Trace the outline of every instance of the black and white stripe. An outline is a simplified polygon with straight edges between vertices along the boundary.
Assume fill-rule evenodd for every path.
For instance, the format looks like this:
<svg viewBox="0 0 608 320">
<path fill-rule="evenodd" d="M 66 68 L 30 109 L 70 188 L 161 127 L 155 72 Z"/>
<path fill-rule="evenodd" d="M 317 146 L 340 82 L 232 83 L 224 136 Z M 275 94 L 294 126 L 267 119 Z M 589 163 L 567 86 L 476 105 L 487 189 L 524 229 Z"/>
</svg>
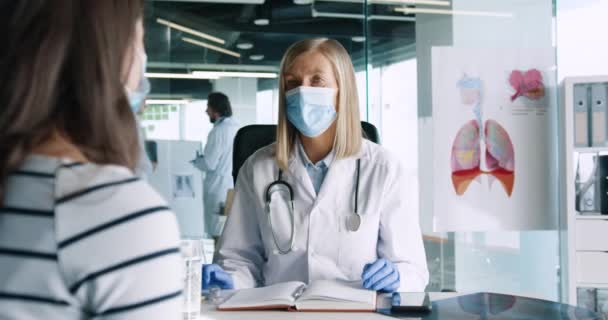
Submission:
<svg viewBox="0 0 608 320">
<path fill-rule="evenodd" d="M 42 217 L 51 218 L 55 215 L 53 210 L 44 210 L 29 208 L 6 207 L 0 207 L 0 214 L 7 214 L 22 215 Z"/>
<path fill-rule="evenodd" d="M 62 249 L 88 237 L 112 228 L 147 215 L 151 214 L 171 210 L 165 206 L 160 206 L 158 207 L 153 207 L 129 214 L 125 216 L 84 231 L 80 233 L 70 237 L 58 243 L 58 248 Z"/>
<path fill-rule="evenodd" d="M 30 177 L 35 178 L 54 179 L 55 175 L 54 173 L 43 172 L 27 170 L 18 170 L 13 172 L 12 171 L 11 175 L 16 176 Z"/>
<path fill-rule="evenodd" d="M 0 256 L 4 255 L 5 256 L 12 256 L 17 257 L 35 259 L 46 260 L 57 261 L 57 254 L 55 253 L 43 252 L 39 252 L 25 249 L 21 249 L 5 248 L 0 247 Z"/>
<path fill-rule="evenodd" d="M 78 281 L 70 287 L 70 292 L 75 293 L 86 282 L 94 280 L 99 277 L 115 272 L 128 267 L 154 259 L 163 257 L 170 254 L 174 254 L 179 253 L 179 248 L 171 248 L 152 253 L 147 255 L 134 258 L 112 266 L 103 269 L 98 271 L 93 272 L 89 274 L 82 279 Z"/>
<path fill-rule="evenodd" d="M 161 303 L 165 301 L 175 299 L 181 296 L 182 292 L 181 289 L 177 291 L 171 293 L 143 301 L 131 304 L 115 307 L 102 312 L 96 313 L 90 313 L 91 317 L 96 317 L 114 315 L 114 314 L 127 312 L 157 304 Z"/>
<path fill-rule="evenodd" d="M 123 180 L 110 182 L 97 185 L 83 189 L 73 193 L 67 195 L 56 200 L 56 204 L 59 205 L 63 203 L 67 202 L 94 192 L 113 187 L 140 181 L 140 179 L 136 177 L 132 177 Z"/>
<path fill-rule="evenodd" d="M 0 205 L 0 263 L 2 267 L 0 278 L 0 317 L 38 320 L 42 314 L 45 319 L 102 318 L 122 319 L 147 318 L 181 319 L 179 297 L 181 293 L 179 235 L 175 218 L 162 199 L 146 184 L 132 175 L 128 169 L 115 166 L 99 166 L 36 156 L 8 176 L 6 197 Z"/>
<path fill-rule="evenodd" d="M 67 306 L 70 304 L 66 301 L 57 299 L 53 297 L 48 297 L 26 294 L 0 291 L 0 300 L 11 300 L 23 302 L 34 303 L 42 303 L 51 305 L 56 306 Z"/>
</svg>

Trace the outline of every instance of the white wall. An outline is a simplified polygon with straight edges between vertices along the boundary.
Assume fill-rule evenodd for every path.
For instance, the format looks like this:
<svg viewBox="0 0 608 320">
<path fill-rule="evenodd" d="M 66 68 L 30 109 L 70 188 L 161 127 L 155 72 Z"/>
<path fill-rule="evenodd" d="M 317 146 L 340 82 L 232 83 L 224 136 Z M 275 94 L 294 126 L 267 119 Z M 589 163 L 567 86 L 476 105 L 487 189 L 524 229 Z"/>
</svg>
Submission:
<svg viewBox="0 0 608 320">
<path fill-rule="evenodd" d="M 560 81 L 565 77 L 574 76 L 583 76 L 608 75 L 608 42 L 606 34 L 608 30 L 608 20 L 605 16 L 608 12 L 608 1 L 602 0 L 559 0 L 557 4 L 557 43 L 558 77 Z"/>
<path fill-rule="evenodd" d="M 180 129 L 183 133 L 182 140 L 195 141 L 206 143 L 208 134 L 213 126 L 209 119 L 208 115 L 206 114 L 207 100 L 198 100 L 182 106 L 183 109 L 181 115 L 182 115 L 181 124 L 184 127 Z"/>
</svg>

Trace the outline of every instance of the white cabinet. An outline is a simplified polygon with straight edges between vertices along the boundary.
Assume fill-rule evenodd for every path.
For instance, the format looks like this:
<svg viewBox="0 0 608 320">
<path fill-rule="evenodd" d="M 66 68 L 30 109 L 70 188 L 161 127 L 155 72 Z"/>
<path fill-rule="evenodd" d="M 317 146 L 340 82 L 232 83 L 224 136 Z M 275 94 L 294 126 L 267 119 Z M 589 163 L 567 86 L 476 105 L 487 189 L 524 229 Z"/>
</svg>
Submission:
<svg viewBox="0 0 608 320">
<path fill-rule="evenodd" d="M 577 282 L 579 287 L 588 286 L 593 286 L 597 284 L 604 284 L 608 285 L 608 253 L 604 252 L 576 252 Z"/>
<path fill-rule="evenodd" d="M 576 209 L 576 175 L 578 155 L 583 153 L 602 154 L 608 154 L 607 137 L 604 138 L 604 145 L 596 146 L 596 139 L 584 138 L 589 126 L 593 127 L 592 118 L 596 122 L 602 119 L 595 119 L 592 114 L 581 114 L 584 110 L 579 110 L 581 106 L 591 103 L 592 91 L 593 86 L 581 86 L 585 84 L 608 84 L 608 77 L 586 77 L 566 78 L 563 83 L 561 119 L 560 138 L 560 169 L 562 178 L 561 182 L 560 211 L 565 247 L 564 257 L 565 269 L 568 273 L 563 276 L 566 286 L 567 302 L 577 306 L 577 288 L 608 288 L 608 215 L 602 215 L 598 212 L 594 215 L 581 215 Z M 583 94 L 577 94 L 576 90 L 581 91 L 581 87 L 586 90 Z M 594 146 L 583 145 L 591 139 Z M 589 132 L 587 137 L 595 137 Z M 586 110 L 596 111 L 592 107 Z M 580 100 L 575 104 L 576 97 Z"/>
<path fill-rule="evenodd" d="M 576 251 L 604 251 L 608 252 L 608 217 L 606 220 L 597 218 L 599 219 L 582 219 L 580 218 L 576 220 L 576 227 L 575 231 L 576 243 Z"/>
</svg>

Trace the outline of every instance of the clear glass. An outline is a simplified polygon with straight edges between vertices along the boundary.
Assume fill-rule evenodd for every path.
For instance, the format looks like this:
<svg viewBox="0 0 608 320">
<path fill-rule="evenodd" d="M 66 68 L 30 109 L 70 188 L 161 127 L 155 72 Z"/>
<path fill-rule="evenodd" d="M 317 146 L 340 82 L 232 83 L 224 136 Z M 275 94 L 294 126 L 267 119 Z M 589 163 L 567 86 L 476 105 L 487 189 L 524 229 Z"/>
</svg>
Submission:
<svg viewBox="0 0 608 320">
<path fill-rule="evenodd" d="M 180 250 L 183 262 L 183 275 L 184 279 L 183 298 L 184 296 L 182 311 L 184 320 L 194 320 L 199 319 L 201 308 L 201 295 L 202 273 L 202 268 L 204 257 L 204 244 L 202 239 L 182 239 L 180 243 Z"/>
<path fill-rule="evenodd" d="M 472 52 L 509 50 L 525 56 L 527 51 L 543 52 L 557 68 L 547 71 L 548 79 L 546 83 L 550 110 L 557 110 L 557 79 L 572 75 L 606 72 L 607 64 L 603 62 L 608 53 L 605 41 L 590 41 L 599 32 L 592 32 L 608 23 L 602 16 L 606 3 L 600 0 L 574 0 L 555 2 L 550 0 L 462 0 L 421 2 L 392 0 L 312 1 L 250 1 L 202 1 L 148 1 L 145 22 L 149 63 L 148 72 L 189 74 L 193 71 L 213 71 L 277 73 L 282 55 L 291 43 L 310 37 L 330 37 L 339 40 L 350 54 L 354 64 L 359 95 L 361 118 L 374 124 L 380 131 L 382 145 L 397 156 L 404 169 L 408 183 L 408 193 L 403 197 L 409 211 L 419 212 L 431 278 L 427 291 L 491 291 L 538 297 L 555 301 L 566 299 L 560 293 L 560 247 L 558 226 L 540 230 L 436 231 L 434 227 L 434 203 L 443 198 L 433 190 L 434 154 L 434 124 L 432 48 L 451 47 Z M 222 90 L 230 96 L 236 118 L 241 125 L 277 123 L 278 85 L 276 78 L 251 78 L 242 76 L 211 79 L 175 79 L 153 78 L 151 101 L 142 120 L 149 139 L 198 143 L 202 151 L 212 126 L 205 114 L 207 93 Z M 187 235 L 203 236 L 202 208 L 190 206 L 180 202 L 171 202 Z M 223 40 L 224 44 L 166 25 L 166 20 Z M 553 199 L 541 214 L 558 221 L 557 199 Z M 556 160 L 546 164 L 553 170 L 546 183 L 555 187 L 558 183 Z M 165 180 L 153 178 L 153 185 L 164 194 L 168 194 Z M 557 112 L 549 115 L 554 123 L 547 135 L 557 137 Z M 164 161 L 181 162 L 178 152 L 170 152 Z M 212 49 L 186 41 L 187 38 L 216 46 Z M 549 140 L 553 149 L 558 141 Z M 559 60 L 555 58 L 556 43 Z M 217 47 L 231 51 L 218 51 Z"/>
<path fill-rule="evenodd" d="M 367 79 L 368 119 L 381 129 L 382 145 L 397 155 L 406 171 L 410 189 L 406 197 L 409 210 L 420 212 L 420 216 L 431 279 L 427 290 L 468 292 L 489 291 L 531 296 L 556 301 L 560 300 L 560 255 L 557 198 L 551 198 L 542 213 L 555 223 L 542 230 L 527 230 L 523 231 L 495 228 L 485 231 L 473 229 L 467 231 L 466 226 L 457 231 L 443 230 L 436 232 L 434 205 L 445 196 L 435 192 L 433 181 L 437 168 L 434 164 L 436 159 L 434 133 L 442 129 L 433 126 L 437 115 L 436 95 L 440 94 L 434 86 L 433 50 L 447 47 L 474 56 L 480 52 L 497 53 L 506 51 L 521 56 L 542 53 L 552 68 L 545 71 L 548 93 L 549 125 L 547 135 L 557 137 L 557 82 L 555 78 L 554 17 L 554 4 L 551 0 L 517 1 L 491 0 L 460 0 L 404 5 L 398 1 L 379 1 L 367 0 Z M 551 174 L 546 177 L 545 185 L 556 186 L 558 179 L 556 162 L 550 162 Z M 463 71 L 477 72 L 476 65 L 484 64 L 479 60 L 461 67 Z M 548 148 L 556 156 L 557 140 L 553 140 Z M 454 108 L 459 107 L 455 100 Z M 490 54 L 497 57 L 501 54 Z"/>
<path fill-rule="evenodd" d="M 212 212 L 204 212 L 203 204 L 211 191 L 204 188 L 205 174 L 187 163 L 195 157 L 197 151 L 203 153 L 209 133 L 213 127 L 206 113 L 208 94 L 214 91 L 223 92 L 229 97 L 233 111 L 233 117 L 242 126 L 253 124 L 276 124 L 278 113 L 278 73 L 282 56 L 289 46 L 298 41 L 313 37 L 331 37 L 341 42 L 350 54 L 356 69 L 360 96 L 365 97 L 365 81 L 364 6 L 362 1 L 345 2 L 319 1 L 300 5 L 292 1 L 271 1 L 245 0 L 203 1 L 146 1 L 145 25 L 148 60 L 147 70 L 152 89 L 145 111 L 139 118 L 147 139 L 157 141 L 159 157 L 156 169 L 150 176 L 149 181 L 166 199 L 177 214 L 183 235 L 197 237 L 214 234 Z M 178 199 L 173 196 L 171 182 L 176 174 L 193 176 L 195 197 Z M 193 71 L 216 72 L 213 76 L 194 77 Z M 361 105 L 361 115 L 366 115 L 365 98 Z"/>
</svg>

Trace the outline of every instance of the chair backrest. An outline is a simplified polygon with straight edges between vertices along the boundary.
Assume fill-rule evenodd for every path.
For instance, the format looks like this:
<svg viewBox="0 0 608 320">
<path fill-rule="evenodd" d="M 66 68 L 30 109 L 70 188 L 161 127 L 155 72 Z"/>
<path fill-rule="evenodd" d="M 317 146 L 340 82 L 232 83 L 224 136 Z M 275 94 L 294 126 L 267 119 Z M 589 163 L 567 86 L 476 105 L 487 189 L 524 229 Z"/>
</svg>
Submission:
<svg viewBox="0 0 608 320">
<path fill-rule="evenodd" d="M 233 166 L 232 173 L 235 183 L 236 183 L 238 173 L 241 167 L 248 158 L 259 149 L 268 145 L 276 141 L 276 125 L 249 125 L 241 128 L 237 133 L 235 137 L 233 149 Z M 364 138 L 378 144 L 380 143 L 379 133 L 376 127 L 370 123 L 361 121 L 361 124 Z"/>
</svg>

